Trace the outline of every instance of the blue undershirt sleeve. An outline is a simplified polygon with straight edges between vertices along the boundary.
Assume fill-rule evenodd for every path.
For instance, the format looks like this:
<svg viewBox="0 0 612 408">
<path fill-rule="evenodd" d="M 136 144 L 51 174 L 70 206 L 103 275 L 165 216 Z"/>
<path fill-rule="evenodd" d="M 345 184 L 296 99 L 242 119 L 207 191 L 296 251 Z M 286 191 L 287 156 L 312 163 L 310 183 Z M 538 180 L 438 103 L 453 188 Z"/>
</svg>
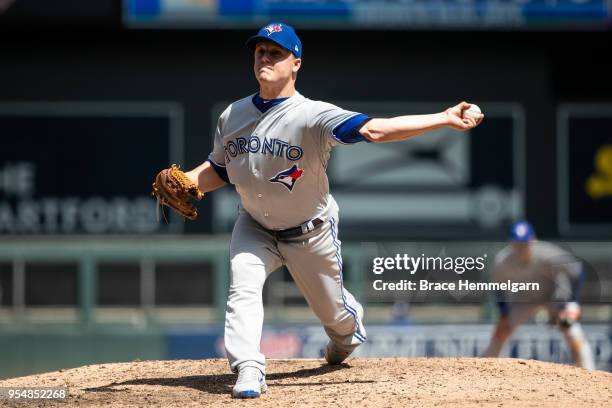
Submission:
<svg viewBox="0 0 612 408">
<path fill-rule="evenodd" d="M 359 113 L 347 119 L 339 124 L 333 129 L 332 134 L 335 139 L 341 143 L 346 144 L 352 144 L 364 141 L 371 142 L 358 132 L 362 126 L 368 121 L 372 119 L 366 115 Z"/>
<path fill-rule="evenodd" d="M 228 177 L 227 171 L 225 167 L 220 165 L 209 159 L 208 161 L 211 165 L 212 167 L 218 175 L 222 180 L 229 184 L 231 184 Z"/>
<path fill-rule="evenodd" d="M 576 266 L 578 270 L 578 276 L 573 280 L 572 284 L 572 288 L 571 301 L 580 302 L 580 296 L 583 285 L 584 284 L 585 276 L 584 266 L 582 262 L 578 262 Z"/>
</svg>

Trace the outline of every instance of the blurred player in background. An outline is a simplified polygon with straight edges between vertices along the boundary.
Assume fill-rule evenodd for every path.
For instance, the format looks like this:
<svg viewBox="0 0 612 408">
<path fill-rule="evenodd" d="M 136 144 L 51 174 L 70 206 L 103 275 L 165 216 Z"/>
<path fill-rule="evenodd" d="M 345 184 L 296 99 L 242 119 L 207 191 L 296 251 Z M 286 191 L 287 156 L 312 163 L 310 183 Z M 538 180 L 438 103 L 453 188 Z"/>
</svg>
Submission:
<svg viewBox="0 0 612 408">
<path fill-rule="evenodd" d="M 510 244 L 497 254 L 492 280 L 496 282 L 537 282 L 540 286 L 540 291 L 509 293 L 511 292 L 501 292 L 497 294 L 500 317 L 489 345 L 483 357 L 497 357 L 506 341 L 520 324 L 524 323 L 540 309 L 545 309 L 549 312 L 550 323 L 558 326 L 565 338 L 570 351 L 577 365 L 589 369 L 595 368 L 592 351 L 579 322 L 581 311 L 578 299 L 584 276 L 582 263 L 572 255 L 553 244 L 536 240 L 533 227 L 526 220 L 512 224 L 510 234 Z"/>
</svg>

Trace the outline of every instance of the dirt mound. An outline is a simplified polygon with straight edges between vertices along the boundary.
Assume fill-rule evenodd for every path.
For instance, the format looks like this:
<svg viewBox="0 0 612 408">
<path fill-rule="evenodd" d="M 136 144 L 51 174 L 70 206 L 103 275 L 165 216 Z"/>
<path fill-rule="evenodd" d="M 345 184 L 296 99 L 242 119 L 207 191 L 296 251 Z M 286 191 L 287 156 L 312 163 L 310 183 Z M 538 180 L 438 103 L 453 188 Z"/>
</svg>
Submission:
<svg viewBox="0 0 612 408">
<path fill-rule="evenodd" d="M 226 405 L 268 407 L 302 406 L 379 407 L 449 407 L 598 407 L 609 406 L 612 396 L 612 374 L 598 371 L 591 372 L 575 367 L 529 360 L 458 358 L 375 359 L 355 358 L 340 366 L 332 367 L 317 359 L 269 360 L 267 380 L 269 390 L 260 400 L 231 400 L 230 393 L 236 375 L 228 373 L 227 360 L 163 361 L 150 361 L 95 365 L 0 381 L 0 387 L 68 387 L 70 396 L 66 401 L 37 401 L 38 406 L 85 407 L 99 406 L 110 407 L 201 407 Z"/>
</svg>

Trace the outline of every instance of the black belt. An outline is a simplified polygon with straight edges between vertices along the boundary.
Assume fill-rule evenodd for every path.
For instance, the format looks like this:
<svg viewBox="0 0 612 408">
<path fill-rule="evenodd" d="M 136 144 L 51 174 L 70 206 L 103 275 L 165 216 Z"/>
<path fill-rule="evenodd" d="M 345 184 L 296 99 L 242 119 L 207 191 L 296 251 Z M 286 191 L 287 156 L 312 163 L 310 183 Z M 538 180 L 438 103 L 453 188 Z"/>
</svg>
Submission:
<svg viewBox="0 0 612 408">
<path fill-rule="evenodd" d="M 278 231 L 273 231 L 273 232 L 277 239 L 288 239 L 300 236 L 308 233 L 315 230 L 316 228 L 324 223 L 323 219 L 317 218 L 307 222 L 296 227 Z"/>
</svg>

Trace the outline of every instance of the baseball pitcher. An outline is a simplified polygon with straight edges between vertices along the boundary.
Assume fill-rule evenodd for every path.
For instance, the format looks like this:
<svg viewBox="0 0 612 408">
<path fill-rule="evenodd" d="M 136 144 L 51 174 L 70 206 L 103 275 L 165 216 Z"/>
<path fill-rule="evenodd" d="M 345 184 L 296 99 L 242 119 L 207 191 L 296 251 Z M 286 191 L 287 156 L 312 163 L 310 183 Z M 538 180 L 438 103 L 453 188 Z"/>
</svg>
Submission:
<svg viewBox="0 0 612 408">
<path fill-rule="evenodd" d="M 239 374 L 232 395 L 241 398 L 256 398 L 266 391 L 265 376 L 265 357 L 259 349 L 264 317 L 262 290 L 268 274 L 285 265 L 313 311 L 320 320 L 329 338 L 324 357 L 329 364 L 341 364 L 367 337 L 363 322 L 363 307 L 343 285 L 338 206 L 330 194 L 326 168 L 333 147 L 361 143 L 399 142 L 435 129 L 446 127 L 461 131 L 472 129 L 482 121 L 484 115 L 472 116 L 464 114 L 472 105 L 462 102 L 439 113 L 388 118 L 371 118 L 361 113 L 348 111 L 328 103 L 309 99 L 296 91 L 295 83 L 301 67 L 303 48 L 299 37 L 291 26 L 281 23 L 272 23 L 260 29 L 246 44 L 253 53 L 253 69 L 260 91 L 230 104 L 219 117 L 212 151 L 205 162 L 185 174 L 190 181 L 183 180 L 175 167 L 161 176 L 177 175 L 174 185 L 192 192 L 184 195 L 200 199 L 201 194 L 215 190 L 226 184 L 233 184 L 240 197 L 240 205 L 230 244 L 230 283 L 225 322 L 225 346 L 231 369 Z M 183 213 L 189 218 L 196 216 L 192 208 Z M 162 197 L 161 203 L 168 205 L 169 200 Z"/>
</svg>

